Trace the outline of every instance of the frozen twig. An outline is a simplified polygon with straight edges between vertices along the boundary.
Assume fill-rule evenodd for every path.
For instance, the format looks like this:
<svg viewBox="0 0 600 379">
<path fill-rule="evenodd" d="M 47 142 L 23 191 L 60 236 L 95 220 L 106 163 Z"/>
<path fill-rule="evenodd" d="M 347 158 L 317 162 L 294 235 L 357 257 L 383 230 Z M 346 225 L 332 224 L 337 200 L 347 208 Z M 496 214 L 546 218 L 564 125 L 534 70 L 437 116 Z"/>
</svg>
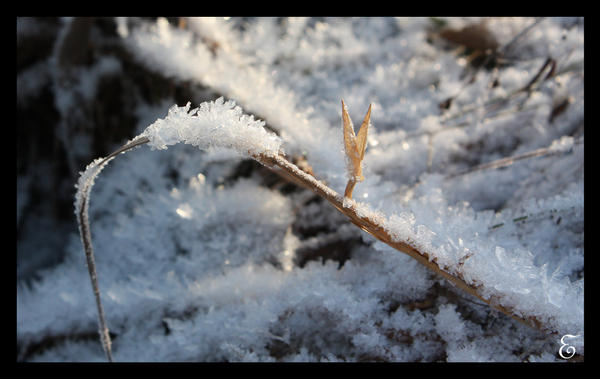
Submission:
<svg viewBox="0 0 600 379">
<path fill-rule="evenodd" d="M 407 254 L 429 269 L 440 275 L 462 290 L 474 296 L 493 308 L 531 327 L 547 332 L 554 333 L 535 317 L 519 316 L 512 309 L 502 306 L 496 299 L 483 297 L 480 292 L 481 286 L 469 284 L 459 275 L 452 274 L 439 267 L 435 259 L 431 260 L 429 254 L 413 246 L 409 242 L 397 241 L 387 229 L 383 220 L 363 213 L 353 206 L 347 206 L 344 197 L 315 178 L 301 170 L 282 155 L 270 156 L 263 156 L 259 155 L 252 158 L 283 176 L 304 187 L 309 188 L 321 197 L 325 199 L 348 218 L 354 224 L 364 231 L 395 249 Z"/>
<path fill-rule="evenodd" d="M 148 143 L 153 147 L 162 148 L 180 142 L 190 143 L 204 149 L 216 146 L 233 148 L 246 154 L 285 178 L 311 190 L 331 204 L 354 224 L 380 241 L 410 256 L 434 272 L 440 275 L 462 290 L 474 296 L 494 308 L 528 325 L 547 332 L 555 333 L 551 326 L 547 326 L 534 315 L 530 316 L 502 305 L 502 295 L 483 296 L 484 285 L 474 280 L 467 281 L 458 271 L 451 272 L 441 267 L 433 255 L 411 241 L 399 240 L 390 227 L 387 216 L 370 210 L 366 204 L 357 203 L 349 198 L 353 186 L 362 176 L 360 166 L 366 147 L 366 133 L 370 116 L 370 107 L 357 137 L 350 128 L 351 122 L 343 104 L 344 135 L 347 152 L 354 153 L 349 156 L 350 181 L 352 188 L 343 196 L 288 160 L 279 148 L 281 142 L 262 128 L 262 123 L 242 114 L 240 109 L 229 102 L 225 103 L 221 99 L 216 102 L 202 105 L 189 113 L 189 103 L 184 109 L 173 107 L 165 120 L 159 120 L 150 126 L 139 136 L 105 158 L 96 159 L 81 174 L 77 187 L 75 210 L 98 311 L 101 342 L 108 360 L 112 361 L 111 341 L 101 301 L 94 258 L 88 211 L 90 194 L 95 178 L 107 163 L 116 156 L 138 146 Z M 562 150 L 563 143 L 550 149 Z"/>
<path fill-rule="evenodd" d="M 109 362 L 113 361 L 111 345 L 111 340 L 101 299 L 97 276 L 88 211 L 90 194 L 96 177 L 108 162 L 116 156 L 142 144 L 149 142 L 148 138 L 142 137 L 134 140 L 115 151 L 105 158 L 99 158 L 86 167 L 85 171 L 81 173 L 79 180 L 76 186 L 77 190 L 75 204 L 75 212 L 79 228 L 80 235 L 85 254 L 92 287 L 97 307 L 99 322 L 99 331 L 102 345 Z"/>
<path fill-rule="evenodd" d="M 85 253 L 89 273 L 98 313 L 99 323 L 99 331 L 102 345 L 109 362 L 113 361 L 111 346 L 111 341 L 101 300 L 96 268 L 88 215 L 89 197 L 95 176 L 101 171 L 103 167 L 109 160 L 97 160 L 88 166 L 81 176 L 77 186 L 78 190 L 75 203 L 76 215 L 81 239 Z"/>
</svg>

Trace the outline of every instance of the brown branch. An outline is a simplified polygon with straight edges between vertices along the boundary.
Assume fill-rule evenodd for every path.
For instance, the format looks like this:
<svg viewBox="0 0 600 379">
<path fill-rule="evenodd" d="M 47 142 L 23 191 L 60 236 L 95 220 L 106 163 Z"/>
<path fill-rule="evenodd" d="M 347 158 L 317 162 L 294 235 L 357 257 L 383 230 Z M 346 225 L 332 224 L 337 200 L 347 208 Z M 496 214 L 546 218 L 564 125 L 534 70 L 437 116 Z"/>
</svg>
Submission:
<svg viewBox="0 0 600 379">
<path fill-rule="evenodd" d="M 281 155 L 273 156 L 255 155 L 253 158 L 281 175 L 304 187 L 309 188 L 328 201 L 339 211 L 348 217 L 350 221 L 364 231 L 397 250 L 407 254 L 432 271 L 440 275 L 462 290 L 481 300 L 493 308 L 529 326 L 545 332 L 555 333 L 534 317 L 521 317 L 516 315 L 512 309 L 502 306 L 497 297 L 485 298 L 480 294 L 481 285 L 467 283 L 459 274 L 452 274 L 439 267 L 435 258 L 431 259 L 429 254 L 416 248 L 409 243 L 395 241 L 388 231 L 378 221 L 366 216 L 359 215 L 355 207 L 345 207 L 343 197 L 312 176 L 301 170 Z"/>
<path fill-rule="evenodd" d="M 429 254 L 413 246 L 408 242 L 398 241 L 387 231 L 382 221 L 358 213 L 356 207 L 346 205 L 343 197 L 335 191 L 279 154 L 275 155 L 266 155 L 259 154 L 250 156 L 283 177 L 303 187 L 310 189 L 318 195 L 325 199 L 339 211 L 348 217 L 350 221 L 364 231 L 397 250 L 407 254 L 432 271 L 440 275 L 462 290 L 481 300 L 493 308 L 527 325 L 546 332 L 555 333 L 534 317 L 518 317 L 513 310 L 501 305 L 499 296 L 484 298 L 479 291 L 481 284 L 470 284 L 459 274 L 452 274 L 441 268 L 437 263 L 435 257 L 431 259 Z M 142 137 L 134 140 L 115 151 L 91 168 L 95 170 L 79 190 L 82 194 L 77 200 L 77 217 L 81 239 L 86 256 L 88 268 L 98 312 L 101 341 L 108 360 L 112 362 L 111 341 L 101 300 L 97 277 L 88 213 L 89 196 L 93 185 L 93 179 L 112 158 L 135 147 L 149 142 L 148 138 Z M 351 193 L 356 181 L 349 181 L 346 191 Z"/>
</svg>

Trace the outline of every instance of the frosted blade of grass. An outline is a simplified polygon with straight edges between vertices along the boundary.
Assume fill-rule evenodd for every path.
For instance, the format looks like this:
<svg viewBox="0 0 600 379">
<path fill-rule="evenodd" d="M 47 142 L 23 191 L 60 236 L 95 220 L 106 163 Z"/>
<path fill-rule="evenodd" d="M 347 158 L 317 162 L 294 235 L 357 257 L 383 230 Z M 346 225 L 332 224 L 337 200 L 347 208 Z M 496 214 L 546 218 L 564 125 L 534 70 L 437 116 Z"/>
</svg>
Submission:
<svg viewBox="0 0 600 379">
<path fill-rule="evenodd" d="M 147 138 L 143 137 L 135 139 L 114 152 L 105 158 L 99 158 L 95 160 L 87 166 L 85 171 L 81 172 L 79 179 L 76 185 L 77 191 L 75 197 L 75 212 L 78 224 L 81 239 L 85 252 L 88 269 L 93 290 L 98 312 L 99 324 L 99 331 L 102 345 L 107 357 L 108 361 L 113 362 L 112 356 L 111 341 L 105 315 L 102 304 L 98 282 L 88 214 L 90 193 L 96 177 L 108 163 L 117 155 L 135 147 L 148 142 Z"/>
<path fill-rule="evenodd" d="M 426 246 L 422 246 L 417 242 L 418 238 L 403 238 L 404 234 L 403 227 L 398 228 L 386 214 L 372 210 L 366 203 L 359 203 L 347 197 L 342 196 L 312 176 L 304 172 L 281 156 L 268 157 L 253 157 L 268 167 L 275 168 L 275 172 L 282 174 L 305 187 L 310 189 L 325 199 L 347 217 L 352 223 L 379 240 L 399 251 L 407 254 L 432 271 L 440 275 L 460 289 L 481 300 L 493 308 L 533 328 L 554 334 L 551 326 L 546 326 L 534 315 L 523 314 L 518 310 L 500 304 L 501 296 L 495 298 L 483 296 L 481 292 L 486 289 L 470 283 L 459 274 L 440 268 Z"/>
<path fill-rule="evenodd" d="M 166 117 L 158 120 L 146 128 L 142 134 L 104 159 L 97 159 L 83 172 L 77 186 L 76 211 L 98 309 L 101 339 L 109 360 L 111 360 L 110 340 L 98 289 L 87 210 L 89 196 L 95 177 L 109 161 L 117 155 L 141 144 L 148 143 L 155 149 L 163 149 L 181 142 L 193 145 L 204 150 L 217 147 L 233 149 L 243 156 L 250 157 L 285 177 L 313 191 L 326 200 L 346 216 L 354 224 L 380 241 L 412 257 L 429 269 L 443 277 L 462 290 L 485 302 L 490 306 L 530 326 L 549 333 L 557 333 L 564 320 L 555 320 L 554 310 L 540 312 L 528 302 L 524 304 L 512 298 L 511 288 L 507 289 L 492 282 L 489 289 L 486 281 L 489 277 L 488 273 L 473 268 L 472 261 L 481 257 L 470 255 L 455 264 L 442 260 L 444 251 L 440 251 L 430 239 L 436 234 L 424 225 L 413 228 L 413 221 L 404 219 L 402 215 L 393 214 L 389 217 L 385 214 L 371 209 L 368 204 L 360 203 L 339 194 L 313 176 L 303 171 L 285 158 L 281 151 L 281 139 L 263 128 L 264 123 L 242 113 L 232 100 L 226 102 L 220 98 L 214 102 L 204 103 L 191 111 L 189 102 L 185 107 L 173 106 Z M 498 246 L 495 250 L 487 250 L 496 257 L 497 264 L 512 264 L 505 256 L 504 249 Z M 560 151 L 568 150 L 573 144 L 572 138 L 555 142 L 549 149 Z M 361 156 L 354 137 L 350 141 L 357 159 Z M 544 283 L 549 284 L 546 276 L 533 275 Z M 370 115 L 369 111 L 364 121 L 365 131 Z M 350 126 L 351 122 L 346 113 L 345 126 Z M 353 134 L 348 127 L 345 136 Z M 363 144 L 366 133 L 360 138 Z"/>
<path fill-rule="evenodd" d="M 94 179 L 103 168 L 112 158 L 107 159 L 99 158 L 87 166 L 85 171 L 81 173 L 80 177 L 76 186 L 77 188 L 75 207 L 75 212 L 77 219 L 81 239 L 84 249 L 89 273 L 98 312 L 99 322 L 99 330 L 102 346 L 106 354 L 108 361 L 112 361 L 111 341 L 101 300 L 94 257 L 88 214 L 89 202 L 89 194 L 94 183 Z"/>
</svg>

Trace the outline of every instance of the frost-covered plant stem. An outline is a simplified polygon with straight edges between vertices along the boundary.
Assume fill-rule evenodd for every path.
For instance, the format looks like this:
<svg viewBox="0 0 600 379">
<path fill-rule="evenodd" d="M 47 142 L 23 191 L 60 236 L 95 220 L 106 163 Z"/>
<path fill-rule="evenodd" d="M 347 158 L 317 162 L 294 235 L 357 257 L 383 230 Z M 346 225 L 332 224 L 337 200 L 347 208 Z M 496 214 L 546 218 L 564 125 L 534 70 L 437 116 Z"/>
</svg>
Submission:
<svg viewBox="0 0 600 379">
<path fill-rule="evenodd" d="M 109 362 L 113 362 L 111 346 L 111 341 L 106 321 L 105 315 L 101 301 L 98 283 L 92 243 L 91 242 L 91 235 L 88 222 L 87 221 L 87 204 L 81 210 L 79 216 L 80 219 L 84 219 L 85 221 L 80 222 L 80 232 L 86 256 L 87 265 L 96 302 L 99 320 L 99 331 L 101 339 L 101 342 Z"/>
<path fill-rule="evenodd" d="M 141 144 L 149 142 L 147 138 L 143 137 L 125 145 L 105 158 L 96 160 L 88 166 L 82 175 L 77 185 L 78 189 L 78 195 L 75 202 L 75 211 L 78 223 L 82 244 L 84 248 L 88 270 L 97 307 L 99 323 L 99 331 L 102 345 L 109 363 L 113 361 L 111 345 L 111 340 L 101 299 L 97 275 L 88 214 L 89 202 L 89 197 L 95 178 L 105 165 L 117 155 Z"/>
<path fill-rule="evenodd" d="M 312 176 L 306 173 L 282 156 L 278 155 L 272 157 L 259 155 L 252 158 L 283 176 L 313 191 L 331 203 L 335 208 L 348 217 L 351 222 L 366 232 L 395 249 L 407 254 L 429 269 L 439 274 L 462 290 L 476 297 L 493 308 L 531 327 L 547 332 L 554 333 L 534 317 L 519 317 L 511 310 L 501 305 L 494 299 L 485 298 L 478 292 L 479 286 L 469 285 L 463 278 L 451 274 L 440 268 L 434 260 L 430 260 L 428 254 L 416 248 L 407 242 L 397 241 L 386 229 L 383 221 L 362 213 L 355 206 L 349 206 L 342 196 Z"/>
<path fill-rule="evenodd" d="M 280 150 L 281 141 L 277 137 L 266 132 L 262 127 L 265 123 L 254 120 L 251 116 L 243 115 L 241 109 L 232 102 L 225 103 L 220 99 L 214 102 L 201 104 L 199 108 L 189 111 L 189 104 L 184 108 L 172 107 L 166 119 L 160 120 L 151 125 L 139 136 L 105 158 L 100 158 L 91 163 L 81 175 L 77 184 L 75 207 L 81 238 L 85 252 L 90 276 L 98 311 L 100 333 L 102 345 L 109 361 L 112 361 L 111 344 L 110 337 L 101 301 L 95 265 L 88 213 L 89 197 L 95 178 L 105 165 L 117 155 L 140 145 L 148 143 L 154 148 L 163 149 L 169 145 L 184 142 L 206 149 L 214 146 L 232 148 L 245 156 L 249 156 L 287 179 L 311 190 L 328 201 L 354 224 L 364 231 L 397 250 L 409 255 L 429 269 L 440 275 L 462 290 L 478 298 L 490 306 L 527 325 L 552 334 L 557 333 L 552 326 L 546 325 L 534 315 L 527 315 L 502 305 L 502 294 L 487 296 L 482 295 L 486 289 L 483 283 L 473 280 L 469 282 L 463 278 L 461 273 L 448 271 L 439 266 L 434 256 L 413 242 L 396 237 L 390 225 L 387 216 L 369 209 L 367 205 L 356 202 L 348 196 L 342 196 L 311 175 L 289 161 Z M 347 139 L 355 158 L 351 166 L 351 179 L 348 184 L 353 187 L 357 180 L 362 178 L 360 166 L 366 143 L 366 132 L 369 122 L 370 108 L 358 137 Z M 555 148 L 560 149 L 569 144 L 565 142 Z M 345 193 L 351 195 L 352 188 L 347 187 Z M 462 265 L 469 255 L 457 264 Z M 343 125 L 351 126 L 349 119 Z"/>
<path fill-rule="evenodd" d="M 113 361 L 112 356 L 111 341 L 101 300 L 98 282 L 91 235 L 88 215 L 89 199 L 89 194 L 94 180 L 85 182 L 82 192 L 88 196 L 83 196 L 78 199 L 79 204 L 76 204 L 76 214 L 78 222 L 81 239 L 85 253 L 87 265 L 98 312 L 99 324 L 99 331 L 102 345 L 109 362 Z M 97 166 L 96 173 L 101 170 L 101 166 Z"/>
</svg>

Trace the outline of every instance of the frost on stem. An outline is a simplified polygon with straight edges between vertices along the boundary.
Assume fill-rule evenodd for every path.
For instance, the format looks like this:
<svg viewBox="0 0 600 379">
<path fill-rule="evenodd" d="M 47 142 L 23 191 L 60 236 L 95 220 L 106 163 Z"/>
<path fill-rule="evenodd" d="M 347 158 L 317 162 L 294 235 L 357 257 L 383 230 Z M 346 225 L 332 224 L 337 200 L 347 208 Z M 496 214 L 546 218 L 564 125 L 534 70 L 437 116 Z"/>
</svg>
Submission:
<svg viewBox="0 0 600 379">
<path fill-rule="evenodd" d="M 94 255 L 88 214 L 90 193 L 96 177 L 108 163 L 116 156 L 142 144 L 147 143 L 148 139 L 144 137 L 137 137 L 106 157 L 97 159 L 90 163 L 83 172 L 80 172 L 80 176 L 75 186 L 77 190 L 75 197 L 75 212 L 80 234 L 81 241 L 85 252 L 87 265 L 93 290 L 98 312 L 99 324 L 99 331 L 102 345 L 107 357 L 108 361 L 112 361 L 111 341 L 107 324 L 101 300 Z"/>
<path fill-rule="evenodd" d="M 146 128 L 141 135 L 148 138 L 150 146 L 157 149 L 166 149 L 168 145 L 172 145 L 181 142 L 192 145 L 204 150 L 216 147 L 230 148 L 245 156 L 262 154 L 270 157 L 279 153 L 282 141 L 278 136 L 264 129 L 264 121 L 254 120 L 253 116 L 244 114 L 241 108 L 230 100 L 225 103 L 222 97 L 215 101 L 202 103 L 198 108 L 190 109 L 190 102 L 184 107 L 175 106 L 171 107 L 166 118 L 158 120 Z"/>
<path fill-rule="evenodd" d="M 281 139 L 263 128 L 264 123 L 242 113 L 232 100 L 225 102 L 220 98 L 214 102 L 204 103 L 191 111 L 189 102 L 185 107 L 173 106 L 166 117 L 158 120 L 146 128 L 142 134 L 104 159 L 97 159 L 88 166 L 79 179 L 75 207 L 98 309 L 101 340 L 109 360 L 112 360 L 110 338 L 100 299 L 97 281 L 87 212 L 90 192 L 96 176 L 109 161 L 117 155 L 141 144 L 148 143 L 155 149 L 165 149 L 170 145 L 182 142 L 193 145 L 205 150 L 217 147 L 233 149 L 242 155 L 249 156 L 287 178 L 310 189 L 329 202 L 361 229 L 393 248 L 409 255 L 429 269 L 437 273 L 462 290 L 478 298 L 494 308 L 530 326 L 552 333 L 572 324 L 554 309 L 532 302 L 527 298 L 515 296 L 513 287 L 506 287 L 505 283 L 512 283 L 511 273 L 523 269 L 528 262 L 525 258 L 517 262 L 506 258 L 502 248 L 496 248 L 491 252 L 496 259 L 498 270 L 490 271 L 489 265 L 482 263 L 480 269 L 472 262 L 493 257 L 474 255 L 457 263 L 445 256 L 446 250 L 433 242 L 434 232 L 424 225 L 414 225 L 414 215 L 408 215 L 408 220 L 395 214 L 388 216 L 351 199 L 352 190 L 356 182 L 363 180 L 361 163 L 365 153 L 371 106 L 368 110 L 357 136 L 354 132 L 352 123 L 343 102 L 342 114 L 349 179 L 344 197 L 288 161 L 281 152 Z M 531 280 L 541 280 L 542 287 L 549 284 L 547 277 L 531 274 Z M 566 149 L 573 143 L 565 140 L 560 143 L 556 149 Z M 496 277 L 504 274 L 499 283 Z M 516 269 L 505 272 L 507 267 Z"/>
<path fill-rule="evenodd" d="M 75 212 L 78 224 L 81 239 L 84 249 L 89 273 L 98 312 L 99 322 L 99 331 L 103 348 L 109 361 L 112 361 L 111 341 L 101 301 L 94 256 L 88 215 L 89 197 L 96 176 L 112 158 L 98 158 L 86 167 L 86 170 L 80 173 L 80 177 L 76 186 L 77 190 L 75 198 Z"/>
</svg>

